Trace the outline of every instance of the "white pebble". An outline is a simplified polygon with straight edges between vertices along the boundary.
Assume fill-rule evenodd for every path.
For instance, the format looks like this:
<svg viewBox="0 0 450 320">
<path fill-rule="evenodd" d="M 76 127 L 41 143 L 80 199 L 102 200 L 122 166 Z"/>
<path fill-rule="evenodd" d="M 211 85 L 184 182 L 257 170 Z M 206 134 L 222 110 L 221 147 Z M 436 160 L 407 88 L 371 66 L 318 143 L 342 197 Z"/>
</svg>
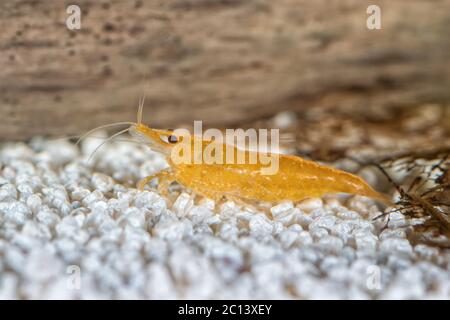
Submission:
<svg viewBox="0 0 450 320">
<path fill-rule="evenodd" d="M 184 236 L 188 236 L 192 234 L 193 230 L 192 222 L 187 219 L 181 221 L 172 217 L 168 216 L 166 217 L 162 217 L 152 230 L 152 234 L 156 237 L 168 240 L 168 241 L 179 240 L 183 238 Z"/>
<path fill-rule="evenodd" d="M 303 246 L 309 245 L 313 243 L 313 241 L 312 237 L 310 233 L 306 231 L 301 231 L 298 236 L 298 242 Z"/>
<path fill-rule="evenodd" d="M 37 220 L 47 226 L 52 227 L 60 221 L 61 219 L 57 214 L 47 207 L 45 207 L 38 211 L 36 215 Z"/>
<path fill-rule="evenodd" d="M 208 219 L 214 215 L 214 213 L 208 208 L 200 206 L 194 206 L 188 211 L 187 216 L 193 223 L 195 225 L 202 224 L 200 223 L 205 223 Z"/>
<path fill-rule="evenodd" d="M 74 201 L 75 200 L 81 201 L 91 193 L 88 189 L 76 186 L 72 192 L 71 193 L 71 197 Z"/>
<path fill-rule="evenodd" d="M 157 193 L 147 191 L 143 191 L 138 194 L 135 199 L 134 203 L 137 208 L 140 208 L 150 210 L 153 214 L 154 216 L 158 216 L 164 212 L 167 208 L 166 203 L 163 198 L 156 194 Z"/>
<path fill-rule="evenodd" d="M 146 284 L 145 289 L 146 295 L 148 299 L 177 299 L 178 295 L 174 285 L 172 281 L 172 278 L 167 268 L 166 269 L 164 265 L 155 263 L 150 265 L 147 271 L 148 276 L 148 280 Z"/>
<path fill-rule="evenodd" d="M 31 216 L 31 212 L 29 208 L 23 203 L 18 201 L 13 201 L 9 202 L 0 202 L 0 214 L 4 214 L 5 220 L 13 223 L 17 225 L 23 225 L 28 217 Z"/>
<path fill-rule="evenodd" d="M 329 234 L 328 230 L 320 227 L 317 227 L 311 230 L 310 231 L 311 236 L 316 240 L 320 239 L 329 235 Z"/>
<path fill-rule="evenodd" d="M 273 226 L 267 216 L 263 214 L 256 214 L 251 217 L 249 224 L 250 231 L 252 235 L 257 236 L 271 234 L 273 230 Z"/>
<path fill-rule="evenodd" d="M 282 214 L 284 214 L 292 210 L 293 208 L 293 206 L 292 202 L 288 201 L 280 203 L 276 206 L 272 207 L 270 210 L 274 218 L 276 218 Z"/>
<path fill-rule="evenodd" d="M 312 215 L 300 212 L 294 215 L 294 221 L 301 225 L 304 228 L 308 228 L 310 224 L 314 221 L 314 217 L 313 219 Z"/>
<path fill-rule="evenodd" d="M 297 115 L 292 111 L 282 111 L 275 115 L 272 120 L 274 124 L 274 127 L 282 129 L 294 125 L 297 121 Z"/>
<path fill-rule="evenodd" d="M 176 213 L 178 217 L 182 217 L 186 215 L 189 209 L 190 210 L 191 209 L 193 205 L 193 201 L 191 196 L 190 195 L 186 193 L 182 193 L 176 200 L 173 205 L 172 209 Z"/>
<path fill-rule="evenodd" d="M 340 239 L 336 237 L 332 236 L 324 236 L 319 239 L 318 243 L 319 247 L 328 252 L 334 253 L 335 254 L 339 254 L 343 248 L 344 246 L 343 241 Z"/>
<path fill-rule="evenodd" d="M 25 199 L 32 195 L 34 191 L 32 186 L 28 183 L 21 183 L 17 185 L 17 189 L 20 193 L 21 198 L 24 199 Z"/>
<path fill-rule="evenodd" d="M 38 212 L 42 204 L 42 200 L 39 195 L 35 194 L 33 194 L 28 197 L 26 202 L 31 211 L 34 213 Z"/>
<path fill-rule="evenodd" d="M 282 245 L 284 248 L 288 248 L 296 241 L 298 237 L 298 233 L 295 232 L 291 230 L 283 230 L 278 236 Z"/>
<path fill-rule="evenodd" d="M 143 228 L 145 225 L 145 213 L 136 208 L 129 208 L 128 207 L 118 221 L 119 225 L 123 227 L 127 225 L 128 225 L 135 228 Z"/>
<path fill-rule="evenodd" d="M 303 200 L 303 201 L 299 203 L 297 207 L 301 210 L 305 212 L 310 212 L 314 210 L 321 209 L 323 206 L 323 202 L 321 198 L 308 198 L 310 199 Z"/>
<path fill-rule="evenodd" d="M 404 227 L 408 225 L 408 224 L 405 217 L 402 213 L 398 212 L 391 212 L 389 216 L 389 220 L 388 227 L 393 229 L 398 228 Z"/>
<path fill-rule="evenodd" d="M 16 273 L 21 274 L 23 270 L 25 261 L 26 261 L 26 257 L 24 253 L 16 247 L 8 247 L 4 254 L 5 261 L 7 266 L 15 271 Z"/>
<path fill-rule="evenodd" d="M 219 229 L 219 236 L 223 239 L 228 240 L 230 241 L 235 240 L 238 238 L 238 234 L 239 230 L 238 229 L 234 224 L 229 223 L 225 223 L 221 225 Z"/>
<path fill-rule="evenodd" d="M 112 190 L 114 185 L 114 180 L 110 177 L 106 175 L 99 173 L 94 173 L 91 179 L 91 182 L 94 187 L 95 188 L 103 193 L 106 193 Z"/>
<path fill-rule="evenodd" d="M 309 226 L 309 229 L 312 230 L 316 228 L 323 228 L 328 230 L 332 230 L 336 222 L 336 217 L 331 215 L 327 215 L 325 216 L 321 216 L 315 219 L 314 220 Z"/>
<path fill-rule="evenodd" d="M 102 192 L 98 190 L 96 190 L 94 191 L 83 198 L 82 197 L 82 204 L 88 207 L 92 204 L 98 201 L 104 200 L 104 197 Z M 81 200 L 81 199 L 77 199 L 80 200 Z"/>
<path fill-rule="evenodd" d="M 391 238 L 402 238 L 400 239 L 406 238 L 406 233 L 405 229 L 401 228 L 397 228 L 399 229 L 386 229 L 381 232 L 380 237 L 379 235 L 380 240 L 383 240 Z"/>
<path fill-rule="evenodd" d="M 382 240 L 380 244 L 380 250 L 383 252 L 391 254 L 396 254 L 394 253 L 400 254 L 411 255 L 413 251 L 412 247 L 409 242 L 409 241 L 405 239 L 393 238 L 389 238 Z"/>
<path fill-rule="evenodd" d="M 359 231 L 354 234 L 354 236 L 357 250 L 366 251 L 372 252 L 372 251 L 376 250 L 377 244 L 377 237 L 375 237 L 372 233 L 364 231 Z"/>
<path fill-rule="evenodd" d="M 288 226 L 296 222 L 297 218 L 297 216 L 301 213 L 300 209 L 296 208 L 294 208 L 291 202 L 286 202 L 274 207 L 272 207 L 271 210 L 272 215 L 275 220 L 281 223 L 285 226 Z"/>
<path fill-rule="evenodd" d="M 15 274 L 7 272 L 9 273 L 3 273 L 1 278 L 0 281 L 0 300 L 14 300 L 19 299 L 18 293 L 17 289 L 19 281 L 18 277 Z"/>
<path fill-rule="evenodd" d="M 70 161 L 74 158 L 79 155 L 78 149 L 75 145 L 71 143 L 66 140 L 59 140 L 53 141 L 47 143 L 45 150 L 49 155 L 49 159 L 53 164 L 58 165 L 62 165 Z"/>
<path fill-rule="evenodd" d="M 439 250 L 440 249 L 421 244 L 414 246 L 414 252 L 415 252 L 422 258 L 428 260 L 432 260 L 437 258 L 439 254 Z"/>
<path fill-rule="evenodd" d="M 34 221 L 30 220 L 28 220 L 23 227 L 21 231 L 22 234 L 36 238 L 41 238 L 46 240 L 50 240 L 52 237 L 51 231 L 50 230 L 46 225 L 38 223 Z"/>
<path fill-rule="evenodd" d="M 7 201 L 16 200 L 18 195 L 16 188 L 12 184 L 8 183 L 1 183 L 0 186 L 0 201 Z"/>
<path fill-rule="evenodd" d="M 44 249 L 38 249 L 31 252 L 30 256 L 26 260 L 24 268 L 24 274 L 30 281 L 34 281 L 41 282 L 47 281 L 51 278 L 59 275 L 63 272 L 62 268 L 62 264 L 50 250 Z"/>
</svg>

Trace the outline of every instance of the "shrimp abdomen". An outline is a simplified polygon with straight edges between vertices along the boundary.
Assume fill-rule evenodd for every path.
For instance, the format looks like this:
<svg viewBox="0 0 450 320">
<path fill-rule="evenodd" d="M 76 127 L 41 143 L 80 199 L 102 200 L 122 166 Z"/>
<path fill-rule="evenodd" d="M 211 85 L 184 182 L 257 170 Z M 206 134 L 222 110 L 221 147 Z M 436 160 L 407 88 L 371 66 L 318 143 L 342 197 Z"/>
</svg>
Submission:
<svg viewBox="0 0 450 320">
<path fill-rule="evenodd" d="M 285 200 L 298 201 L 308 198 L 322 196 L 326 194 L 342 193 L 357 194 L 385 201 L 385 197 L 371 188 L 363 179 L 355 175 L 294 156 L 279 155 L 279 167 L 274 175 L 261 175 L 261 164 L 217 164 L 181 165 L 176 168 L 175 173 L 178 182 L 200 193 L 207 194 L 218 194 L 234 196 L 254 200 L 276 202 Z"/>
</svg>

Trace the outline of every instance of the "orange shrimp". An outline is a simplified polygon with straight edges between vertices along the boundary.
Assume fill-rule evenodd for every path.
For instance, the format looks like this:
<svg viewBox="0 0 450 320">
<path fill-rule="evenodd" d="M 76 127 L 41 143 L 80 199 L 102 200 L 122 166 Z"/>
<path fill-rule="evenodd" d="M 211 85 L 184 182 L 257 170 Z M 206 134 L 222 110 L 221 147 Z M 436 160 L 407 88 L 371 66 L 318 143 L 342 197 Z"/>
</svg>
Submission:
<svg viewBox="0 0 450 320">
<path fill-rule="evenodd" d="M 361 178 L 350 173 L 316 163 L 296 156 L 279 154 L 279 167 L 277 173 L 270 175 L 261 174 L 262 165 L 259 161 L 252 164 L 241 164 L 224 161 L 220 164 L 213 163 L 211 164 L 190 162 L 186 163 L 175 163 L 171 156 L 174 147 L 182 143 L 193 148 L 195 143 L 201 145 L 199 152 L 203 152 L 209 145 L 219 143 L 225 158 L 226 151 L 233 151 L 235 161 L 239 154 L 247 159 L 252 156 L 254 151 L 242 150 L 232 145 L 208 140 L 195 136 L 178 135 L 174 131 L 154 129 L 142 124 L 142 103 L 138 113 L 138 122 L 130 126 L 128 130 L 131 134 L 140 138 L 154 150 L 163 154 L 169 164 L 169 168 L 139 181 L 137 188 L 142 191 L 146 184 L 156 177 L 159 181 L 158 190 L 165 194 L 170 184 L 175 181 L 199 194 L 217 201 L 224 197 L 233 200 L 279 202 L 287 200 L 294 201 L 300 201 L 307 198 L 320 197 L 327 194 L 344 193 L 366 196 L 390 204 L 391 202 L 387 196 L 376 191 Z M 200 155 L 194 152 L 190 159 L 193 160 Z"/>
</svg>

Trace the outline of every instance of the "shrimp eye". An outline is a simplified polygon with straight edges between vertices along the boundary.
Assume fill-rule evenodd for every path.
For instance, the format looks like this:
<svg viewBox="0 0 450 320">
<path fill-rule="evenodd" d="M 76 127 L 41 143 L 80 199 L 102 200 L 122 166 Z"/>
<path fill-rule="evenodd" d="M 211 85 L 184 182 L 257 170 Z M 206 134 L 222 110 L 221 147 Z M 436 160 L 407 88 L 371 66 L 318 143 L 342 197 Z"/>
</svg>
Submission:
<svg viewBox="0 0 450 320">
<path fill-rule="evenodd" d="M 168 142 L 171 143 L 176 143 L 178 142 L 178 138 L 174 135 L 170 135 L 169 137 L 168 135 Z"/>
</svg>

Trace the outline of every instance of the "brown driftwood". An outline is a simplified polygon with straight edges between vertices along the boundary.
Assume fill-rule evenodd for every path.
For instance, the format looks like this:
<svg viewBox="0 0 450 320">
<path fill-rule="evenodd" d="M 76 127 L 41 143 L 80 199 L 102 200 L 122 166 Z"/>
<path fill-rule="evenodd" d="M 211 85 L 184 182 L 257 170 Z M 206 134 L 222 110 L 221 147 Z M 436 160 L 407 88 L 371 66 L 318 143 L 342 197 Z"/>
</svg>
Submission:
<svg viewBox="0 0 450 320">
<path fill-rule="evenodd" d="M 381 7 L 382 30 L 366 29 L 367 6 L 374 1 L 348 0 L 344 1 L 314 0 L 215 0 L 75 1 L 81 7 L 81 30 L 67 30 L 65 23 L 69 1 L 53 1 L 11 0 L 0 2 L 0 108 L 2 116 L 0 139 L 25 139 L 37 134 L 60 135 L 79 134 L 88 129 L 108 122 L 134 120 L 138 99 L 145 90 L 146 96 L 145 120 L 153 126 L 167 127 L 202 119 L 207 125 L 231 126 L 269 116 L 284 109 L 311 107 L 349 107 L 360 106 L 362 110 L 427 102 L 450 102 L 450 61 L 450 0 L 432 1 L 410 0 L 380 0 L 375 2 Z"/>
</svg>

